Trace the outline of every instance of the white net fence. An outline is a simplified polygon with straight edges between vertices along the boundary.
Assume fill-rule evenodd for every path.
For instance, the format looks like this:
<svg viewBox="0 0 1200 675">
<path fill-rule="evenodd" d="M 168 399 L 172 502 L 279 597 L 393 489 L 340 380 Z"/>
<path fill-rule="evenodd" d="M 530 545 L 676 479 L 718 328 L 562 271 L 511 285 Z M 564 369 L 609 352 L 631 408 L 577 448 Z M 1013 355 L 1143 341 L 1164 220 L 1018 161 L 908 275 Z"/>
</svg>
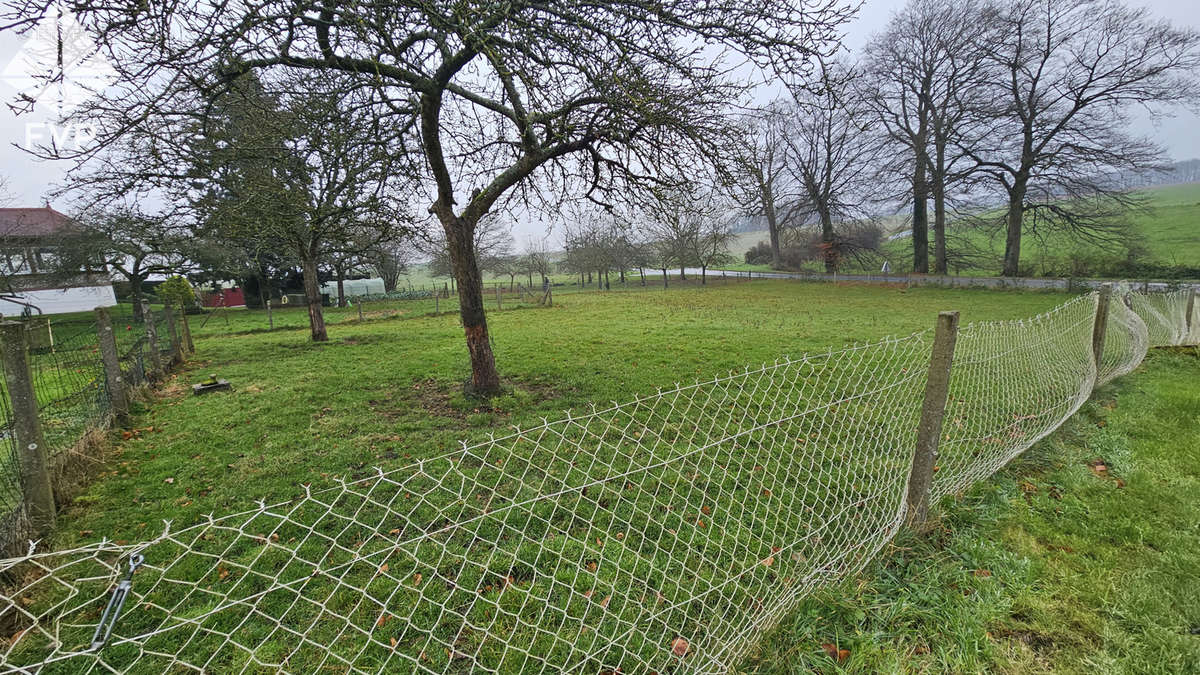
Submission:
<svg viewBox="0 0 1200 675">
<path fill-rule="evenodd" d="M 725 672 L 812 589 L 856 571 L 892 538 L 905 519 L 904 501 L 933 335 L 929 332 L 780 362 L 535 426 L 438 457 L 182 528 L 130 546 L 108 543 L 0 560 L 0 672 L 78 673 L 241 672 Z M 1090 351 L 1097 295 L 1085 295 L 1033 320 L 965 325 L 960 332 L 933 495 L 953 494 L 988 475 L 1065 421 L 1088 397 L 1094 384 L 1134 369 L 1158 335 L 1182 344 L 1198 337 L 1174 316 L 1186 309 L 1186 295 L 1150 299 L 1119 293 L 1113 304 L 1099 373 Z"/>
</svg>

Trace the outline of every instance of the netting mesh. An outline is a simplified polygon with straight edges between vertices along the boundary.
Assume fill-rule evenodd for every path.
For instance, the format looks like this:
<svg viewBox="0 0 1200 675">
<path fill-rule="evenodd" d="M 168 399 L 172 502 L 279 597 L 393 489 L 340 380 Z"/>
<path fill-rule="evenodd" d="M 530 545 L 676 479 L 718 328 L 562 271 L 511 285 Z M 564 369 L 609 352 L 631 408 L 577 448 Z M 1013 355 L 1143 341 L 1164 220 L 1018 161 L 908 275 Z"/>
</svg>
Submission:
<svg viewBox="0 0 1200 675">
<path fill-rule="evenodd" d="M 0 563 L 9 584 L 0 599 L 5 672 L 36 668 L 40 672 L 438 672 L 703 672 L 726 671 L 811 589 L 858 570 L 899 529 L 933 335 L 922 333 L 759 367 L 526 429 L 395 470 L 358 476 L 281 502 L 175 529 L 133 546 L 104 542 L 70 551 L 36 552 Z M 1031 320 L 966 325 L 960 332 L 933 495 L 956 492 L 991 473 L 1059 425 L 1087 399 L 1095 382 L 1133 369 L 1145 353 L 1148 332 L 1137 300 L 1114 302 L 1099 370 L 1091 353 L 1097 295 L 1090 293 Z M 135 553 L 146 561 L 131 577 L 128 600 L 115 622 L 101 618 Z M 98 626 L 113 627 L 102 650 L 88 651 Z"/>
</svg>

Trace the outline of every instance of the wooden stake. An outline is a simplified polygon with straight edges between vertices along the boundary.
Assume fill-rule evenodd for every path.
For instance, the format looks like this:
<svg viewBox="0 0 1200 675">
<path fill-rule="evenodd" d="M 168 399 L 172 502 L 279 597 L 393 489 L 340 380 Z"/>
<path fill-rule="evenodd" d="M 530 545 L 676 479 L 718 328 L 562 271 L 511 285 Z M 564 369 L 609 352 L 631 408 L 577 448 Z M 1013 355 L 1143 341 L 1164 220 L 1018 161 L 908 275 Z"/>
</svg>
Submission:
<svg viewBox="0 0 1200 675">
<path fill-rule="evenodd" d="M 105 307 L 96 307 L 95 311 L 100 354 L 104 368 L 110 405 L 119 425 L 124 426 L 128 421 L 128 402 L 126 388 L 119 362 L 119 354 L 112 325 L 110 311 Z"/>
<path fill-rule="evenodd" d="M 37 536 L 47 535 L 52 529 L 56 520 L 56 511 L 40 422 L 38 405 L 28 355 L 28 338 L 25 325 L 20 322 L 6 321 L 0 324 L 1 346 L 7 387 L 12 411 L 12 432 L 18 457 L 19 475 L 23 497 L 32 527 Z"/>
<path fill-rule="evenodd" d="M 1093 359 L 1098 370 L 1102 361 L 1110 303 L 1113 287 L 1113 283 L 1103 283 L 1099 290 L 1098 303 L 1094 321 L 1092 341 Z"/>
<path fill-rule="evenodd" d="M 916 443 L 908 485 L 906 521 L 911 526 L 921 525 L 928 519 L 930 489 L 944 417 L 959 320 L 959 312 L 942 312 L 938 316 Z"/>
</svg>

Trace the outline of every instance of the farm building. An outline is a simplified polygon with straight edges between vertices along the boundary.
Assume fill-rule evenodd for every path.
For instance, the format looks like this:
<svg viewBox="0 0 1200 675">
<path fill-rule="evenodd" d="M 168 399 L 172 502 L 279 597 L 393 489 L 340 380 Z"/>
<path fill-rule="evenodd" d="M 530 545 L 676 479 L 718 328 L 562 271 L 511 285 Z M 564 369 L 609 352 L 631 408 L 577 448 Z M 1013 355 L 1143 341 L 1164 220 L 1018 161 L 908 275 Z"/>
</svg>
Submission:
<svg viewBox="0 0 1200 675">
<path fill-rule="evenodd" d="M 69 217 L 47 205 L 39 208 L 0 208 L 0 267 L 6 287 L 0 290 L 0 314 L 15 315 L 29 309 L 32 313 L 57 314 L 90 310 L 100 306 L 113 306 L 117 304 L 111 280 L 106 274 L 81 270 L 77 276 L 67 279 L 52 274 L 58 237 L 71 232 L 76 226 Z"/>
<path fill-rule="evenodd" d="M 348 279 L 343 282 L 345 295 L 351 297 L 380 294 L 385 293 L 385 285 L 382 278 L 369 278 L 367 279 Z M 337 281 L 330 281 L 323 284 L 320 289 L 320 293 L 328 295 L 332 298 L 336 298 L 338 294 Z"/>
</svg>

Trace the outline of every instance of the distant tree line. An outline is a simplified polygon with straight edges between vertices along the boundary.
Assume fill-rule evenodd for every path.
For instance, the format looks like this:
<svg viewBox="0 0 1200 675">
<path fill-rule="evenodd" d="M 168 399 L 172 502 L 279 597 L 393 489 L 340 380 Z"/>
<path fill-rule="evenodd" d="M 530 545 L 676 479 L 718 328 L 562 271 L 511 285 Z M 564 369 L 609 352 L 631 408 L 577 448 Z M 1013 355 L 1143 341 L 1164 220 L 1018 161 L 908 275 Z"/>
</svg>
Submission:
<svg viewBox="0 0 1200 675">
<path fill-rule="evenodd" d="M 832 271 L 839 250 L 856 237 L 843 233 L 906 203 L 914 272 L 946 274 L 954 258 L 949 224 L 999 230 L 1005 245 L 997 270 L 1007 276 L 1022 274 L 1022 240 L 1062 231 L 1092 247 L 1111 248 L 1127 245 L 1130 214 L 1143 205 L 1129 188 L 1150 183 L 1149 176 L 1173 172 L 1185 179 L 1189 166 L 1170 167 L 1161 148 L 1129 131 L 1131 116 L 1137 109 L 1200 101 L 1200 35 L 1113 0 L 912 0 L 872 39 L 857 62 L 833 61 L 822 66 L 815 81 L 747 117 L 743 133 L 721 164 L 746 213 L 766 222 L 771 265 L 785 265 L 785 229 L 814 227 L 831 255 L 825 266 Z"/>
</svg>

